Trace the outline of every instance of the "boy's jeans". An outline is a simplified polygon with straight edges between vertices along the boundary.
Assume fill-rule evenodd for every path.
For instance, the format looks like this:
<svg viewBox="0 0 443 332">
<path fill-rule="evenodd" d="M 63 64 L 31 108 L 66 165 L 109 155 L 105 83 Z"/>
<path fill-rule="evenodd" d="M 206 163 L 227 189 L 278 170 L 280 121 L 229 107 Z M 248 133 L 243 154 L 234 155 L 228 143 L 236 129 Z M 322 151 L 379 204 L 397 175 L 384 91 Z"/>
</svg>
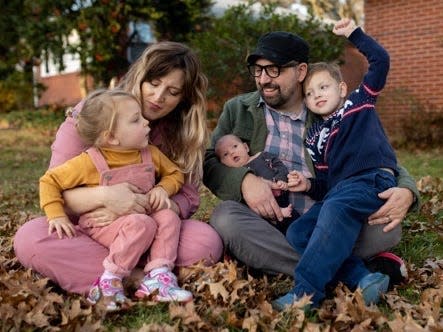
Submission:
<svg viewBox="0 0 443 332">
<path fill-rule="evenodd" d="M 325 296 L 325 288 L 328 283 L 341 281 L 351 288 L 355 288 L 361 278 L 369 273 L 361 259 L 351 255 L 354 246 L 363 224 L 371 214 L 385 203 L 378 197 L 378 193 L 396 185 L 395 177 L 388 172 L 380 169 L 374 169 L 344 180 L 331 189 L 321 202 L 314 204 L 308 212 L 292 223 L 287 232 L 286 237 L 291 246 L 302 256 L 300 261 L 295 270 L 295 286 L 292 291 L 296 296 L 313 295 L 312 301 L 315 307 Z"/>
</svg>

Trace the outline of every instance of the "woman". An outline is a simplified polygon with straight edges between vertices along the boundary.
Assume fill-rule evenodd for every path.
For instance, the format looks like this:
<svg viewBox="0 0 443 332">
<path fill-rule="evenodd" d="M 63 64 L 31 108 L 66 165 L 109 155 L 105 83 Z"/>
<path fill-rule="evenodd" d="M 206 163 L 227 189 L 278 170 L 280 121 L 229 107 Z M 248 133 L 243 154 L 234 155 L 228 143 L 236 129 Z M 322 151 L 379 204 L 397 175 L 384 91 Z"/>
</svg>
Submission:
<svg viewBox="0 0 443 332">
<path fill-rule="evenodd" d="M 176 266 L 187 266 L 202 260 L 207 264 L 215 263 L 221 257 L 223 245 L 216 231 L 204 222 L 188 219 L 196 210 L 199 204 L 198 186 L 201 180 L 203 159 L 207 138 L 205 93 L 207 88 L 207 79 L 201 71 L 201 65 L 196 55 L 185 45 L 173 42 L 160 42 L 149 47 L 131 67 L 118 86 L 134 95 L 142 102 L 143 116 L 151 122 L 150 140 L 185 173 L 186 183 L 180 192 L 171 198 L 172 208 L 182 220 Z M 88 292 L 97 276 L 103 273 L 102 261 L 108 255 L 108 250 L 78 230 L 76 237 L 59 239 L 53 234 L 48 236 L 48 225 L 45 216 L 27 222 L 19 228 L 14 239 L 14 247 L 17 258 L 25 267 L 30 268 L 49 278 L 68 291 L 83 294 Z M 99 226 L 108 225 L 119 216 L 131 213 L 150 213 L 150 208 L 145 195 L 140 194 L 137 188 L 129 184 L 120 184 L 112 186 L 89 188 L 79 188 L 64 192 L 65 205 L 72 215 L 85 214 Z M 75 128 L 75 120 L 82 107 L 81 102 L 68 115 L 64 123 L 60 126 L 53 144 L 50 168 L 60 164 L 88 148 L 81 141 Z"/>
</svg>

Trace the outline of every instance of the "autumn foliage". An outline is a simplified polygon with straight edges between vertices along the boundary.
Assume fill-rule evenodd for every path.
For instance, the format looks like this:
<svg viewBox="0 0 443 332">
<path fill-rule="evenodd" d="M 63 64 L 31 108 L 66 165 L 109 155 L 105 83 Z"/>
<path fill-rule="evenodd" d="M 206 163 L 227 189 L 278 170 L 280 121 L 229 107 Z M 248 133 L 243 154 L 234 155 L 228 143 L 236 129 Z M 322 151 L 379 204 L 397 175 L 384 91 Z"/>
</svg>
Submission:
<svg viewBox="0 0 443 332">
<path fill-rule="evenodd" d="M 305 298 L 288 310 L 280 313 L 271 309 L 270 301 L 290 289 L 293 282 L 287 277 L 262 275 L 248 269 L 226 256 L 224 260 L 211 267 L 206 267 L 200 264 L 179 270 L 179 283 L 194 293 L 194 301 L 185 305 L 173 304 L 157 304 L 149 300 L 141 302 L 135 300 L 127 311 L 107 314 L 100 305 L 91 307 L 83 297 L 65 292 L 48 280 L 29 270 L 24 269 L 15 258 L 12 245 L 12 237 L 18 227 L 33 216 L 21 210 L 15 203 L 20 204 L 29 199 L 35 199 L 35 194 L 16 197 L 2 212 L 0 223 L 0 316 L 2 331 L 33 329 L 49 331 L 103 331 L 112 326 L 120 330 L 143 331 L 220 331 L 237 330 L 260 331 L 371 331 L 443 331 L 441 310 L 443 291 L 443 259 L 427 258 L 421 266 L 408 263 L 409 280 L 406 284 L 398 286 L 387 294 L 379 306 L 365 307 L 360 292 L 352 293 L 341 284 L 316 312 L 306 313 L 301 309 L 310 299 Z M 442 210 L 443 181 L 437 178 L 426 177 L 419 180 L 417 184 L 426 201 L 421 208 L 421 215 L 427 220 L 416 223 L 405 232 L 416 232 L 435 231 L 443 235 L 442 225 L 438 221 Z M 128 328 L 121 317 L 136 315 L 139 310 L 152 310 L 160 308 L 169 318 L 167 322 L 141 323 L 135 328 Z M 135 287 L 135 279 L 128 280 L 128 288 Z M 12 198 L 3 196 L 0 189 L 0 198 L 7 201 Z M 203 201 L 210 193 L 202 190 Z"/>
</svg>

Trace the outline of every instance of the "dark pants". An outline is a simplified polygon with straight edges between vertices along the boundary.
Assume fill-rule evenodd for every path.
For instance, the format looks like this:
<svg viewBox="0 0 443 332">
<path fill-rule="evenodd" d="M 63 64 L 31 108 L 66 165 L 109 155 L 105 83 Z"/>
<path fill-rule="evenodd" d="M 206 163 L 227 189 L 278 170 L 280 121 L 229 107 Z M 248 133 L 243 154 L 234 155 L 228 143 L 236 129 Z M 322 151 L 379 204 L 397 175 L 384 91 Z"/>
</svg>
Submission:
<svg viewBox="0 0 443 332">
<path fill-rule="evenodd" d="M 299 297 L 313 294 L 314 305 L 318 304 L 325 296 L 325 288 L 328 283 L 336 281 L 342 281 L 351 289 L 356 287 L 360 279 L 369 273 L 361 259 L 351 254 L 363 226 L 370 215 L 383 205 L 384 201 L 378 197 L 378 193 L 396 185 L 395 177 L 386 171 L 376 169 L 358 175 L 342 181 L 329 191 L 322 202 L 318 202 L 306 213 L 290 225 L 286 233 L 286 237 L 291 246 L 302 256 L 295 270 L 295 286 L 292 292 Z"/>
</svg>

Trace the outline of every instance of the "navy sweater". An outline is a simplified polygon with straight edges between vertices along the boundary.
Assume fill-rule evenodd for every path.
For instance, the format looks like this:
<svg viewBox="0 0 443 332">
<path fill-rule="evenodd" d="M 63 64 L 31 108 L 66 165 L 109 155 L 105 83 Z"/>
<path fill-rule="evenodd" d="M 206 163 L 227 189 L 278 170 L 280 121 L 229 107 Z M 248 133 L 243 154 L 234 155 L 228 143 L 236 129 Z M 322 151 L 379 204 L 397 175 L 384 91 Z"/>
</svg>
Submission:
<svg viewBox="0 0 443 332">
<path fill-rule="evenodd" d="M 397 175 L 397 163 L 395 153 L 385 133 L 375 109 L 376 98 L 384 86 L 389 69 L 389 56 L 385 49 L 358 27 L 348 38 L 368 60 L 369 67 L 360 86 L 350 94 L 342 107 L 323 120 L 316 123 L 308 130 L 305 144 L 310 154 L 315 166 L 317 178 L 310 181 L 312 185 L 309 194 L 317 199 L 322 198 L 326 192 L 340 181 L 355 175 L 361 172 L 376 168 L 391 168 Z"/>
</svg>

